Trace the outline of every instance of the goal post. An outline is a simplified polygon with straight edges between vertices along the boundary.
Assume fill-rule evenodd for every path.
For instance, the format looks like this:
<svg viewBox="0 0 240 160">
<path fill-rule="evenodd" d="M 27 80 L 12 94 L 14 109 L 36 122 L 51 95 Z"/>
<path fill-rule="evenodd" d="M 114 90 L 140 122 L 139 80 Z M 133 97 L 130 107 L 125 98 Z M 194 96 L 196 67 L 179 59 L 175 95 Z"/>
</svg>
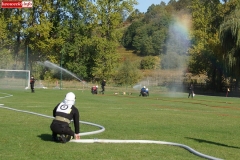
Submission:
<svg viewBox="0 0 240 160">
<path fill-rule="evenodd" d="M 30 71 L 28 70 L 14 70 L 0 69 L 0 88 L 5 89 L 29 89 L 30 87 Z"/>
</svg>

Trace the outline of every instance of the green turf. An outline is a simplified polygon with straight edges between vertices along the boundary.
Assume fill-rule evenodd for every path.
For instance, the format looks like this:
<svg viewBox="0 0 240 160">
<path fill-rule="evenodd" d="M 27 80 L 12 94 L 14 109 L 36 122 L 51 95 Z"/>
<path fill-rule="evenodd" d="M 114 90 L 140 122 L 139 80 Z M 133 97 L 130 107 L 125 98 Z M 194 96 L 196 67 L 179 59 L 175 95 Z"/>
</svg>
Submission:
<svg viewBox="0 0 240 160">
<path fill-rule="evenodd" d="M 106 130 L 99 134 L 94 135 L 82 136 L 81 139 L 92 139 L 96 138 L 101 139 L 130 140 L 149 140 L 164 141 L 184 144 L 204 154 L 223 159 L 237 160 L 240 156 L 240 127 L 239 123 L 240 113 L 240 103 L 239 98 L 204 96 L 198 95 L 192 99 L 187 97 L 187 93 L 151 93 L 150 97 L 139 97 L 137 91 L 131 95 L 113 95 L 114 91 L 108 92 L 104 95 L 91 95 L 89 91 L 73 90 L 77 98 L 76 105 L 80 112 L 81 120 L 98 124 L 104 126 Z M 1 119 L 0 128 L 0 159 L 22 160 L 42 159 L 62 159 L 67 160 L 71 159 L 94 160 L 155 160 L 182 160 L 203 159 L 182 148 L 174 146 L 154 144 L 103 144 L 95 143 L 91 144 L 73 143 L 60 144 L 51 141 L 51 132 L 49 127 L 52 119 L 30 114 L 0 108 L 0 115 Z M 14 96 L 6 98 L 0 98 L 0 104 L 4 104 L 4 106 L 33 112 L 51 116 L 53 109 L 58 102 L 62 101 L 65 95 L 69 90 L 36 89 L 36 93 L 32 93 L 28 90 L 0 90 L 0 97 L 6 96 L 3 92 Z M 81 132 L 87 132 L 97 130 L 97 127 L 81 124 Z"/>
</svg>

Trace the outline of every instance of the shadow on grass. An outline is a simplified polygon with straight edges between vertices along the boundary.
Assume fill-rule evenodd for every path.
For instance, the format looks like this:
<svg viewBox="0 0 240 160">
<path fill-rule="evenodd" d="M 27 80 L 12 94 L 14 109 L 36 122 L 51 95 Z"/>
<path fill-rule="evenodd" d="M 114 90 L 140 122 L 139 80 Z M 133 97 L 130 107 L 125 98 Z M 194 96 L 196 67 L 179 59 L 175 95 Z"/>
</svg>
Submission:
<svg viewBox="0 0 240 160">
<path fill-rule="evenodd" d="M 193 138 L 189 137 L 185 137 L 185 138 L 194 140 L 200 143 L 207 143 L 216 145 L 226 147 L 238 149 L 240 149 L 240 147 L 235 146 L 231 146 L 224 144 L 216 142 L 206 140 L 202 139 Z"/>
<path fill-rule="evenodd" d="M 50 134 L 42 134 L 37 136 L 42 139 L 44 141 L 52 141 L 52 135 Z"/>
</svg>

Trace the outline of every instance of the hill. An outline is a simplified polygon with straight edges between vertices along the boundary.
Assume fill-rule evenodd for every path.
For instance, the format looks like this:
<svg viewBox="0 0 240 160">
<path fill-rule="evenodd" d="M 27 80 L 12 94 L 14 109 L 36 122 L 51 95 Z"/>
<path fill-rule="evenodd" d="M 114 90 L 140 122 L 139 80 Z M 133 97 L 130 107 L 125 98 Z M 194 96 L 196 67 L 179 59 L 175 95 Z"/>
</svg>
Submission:
<svg viewBox="0 0 240 160">
<path fill-rule="evenodd" d="M 152 86 L 165 86 L 171 84 L 182 84 L 183 82 L 187 85 L 191 83 L 205 84 L 207 79 L 207 76 L 205 75 L 194 75 L 191 73 L 187 73 L 185 68 L 169 69 L 162 69 L 159 67 L 158 69 L 146 70 L 141 70 L 143 77 L 139 82 L 139 84 L 143 85 Z M 118 52 L 123 60 L 123 61 L 127 59 L 136 64 L 138 66 L 143 58 L 142 56 L 138 56 L 133 50 L 126 50 L 126 49 L 122 47 L 118 47 Z"/>
</svg>

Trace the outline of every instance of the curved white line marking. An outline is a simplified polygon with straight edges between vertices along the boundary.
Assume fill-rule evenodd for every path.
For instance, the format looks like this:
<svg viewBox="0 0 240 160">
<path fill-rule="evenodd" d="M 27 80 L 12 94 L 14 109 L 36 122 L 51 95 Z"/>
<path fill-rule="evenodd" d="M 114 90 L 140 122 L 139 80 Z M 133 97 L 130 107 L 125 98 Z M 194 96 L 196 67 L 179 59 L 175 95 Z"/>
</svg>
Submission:
<svg viewBox="0 0 240 160">
<path fill-rule="evenodd" d="M 79 121 L 80 123 L 89 125 L 98 127 L 99 128 L 101 129 L 99 130 L 88 132 L 86 132 L 80 133 L 80 136 L 88 135 L 97 134 L 105 131 L 105 128 L 103 126 L 96 124 L 88 122 L 83 121 Z M 44 114 L 34 113 L 36 112 L 31 112 L 23 110 L 20 110 L 8 107 L 2 106 L 0 106 L 0 108 L 2 108 L 15 111 L 20 112 L 32 114 L 48 118 L 50 118 L 54 119 L 54 117 L 45 115 Z"/>
</svg>

